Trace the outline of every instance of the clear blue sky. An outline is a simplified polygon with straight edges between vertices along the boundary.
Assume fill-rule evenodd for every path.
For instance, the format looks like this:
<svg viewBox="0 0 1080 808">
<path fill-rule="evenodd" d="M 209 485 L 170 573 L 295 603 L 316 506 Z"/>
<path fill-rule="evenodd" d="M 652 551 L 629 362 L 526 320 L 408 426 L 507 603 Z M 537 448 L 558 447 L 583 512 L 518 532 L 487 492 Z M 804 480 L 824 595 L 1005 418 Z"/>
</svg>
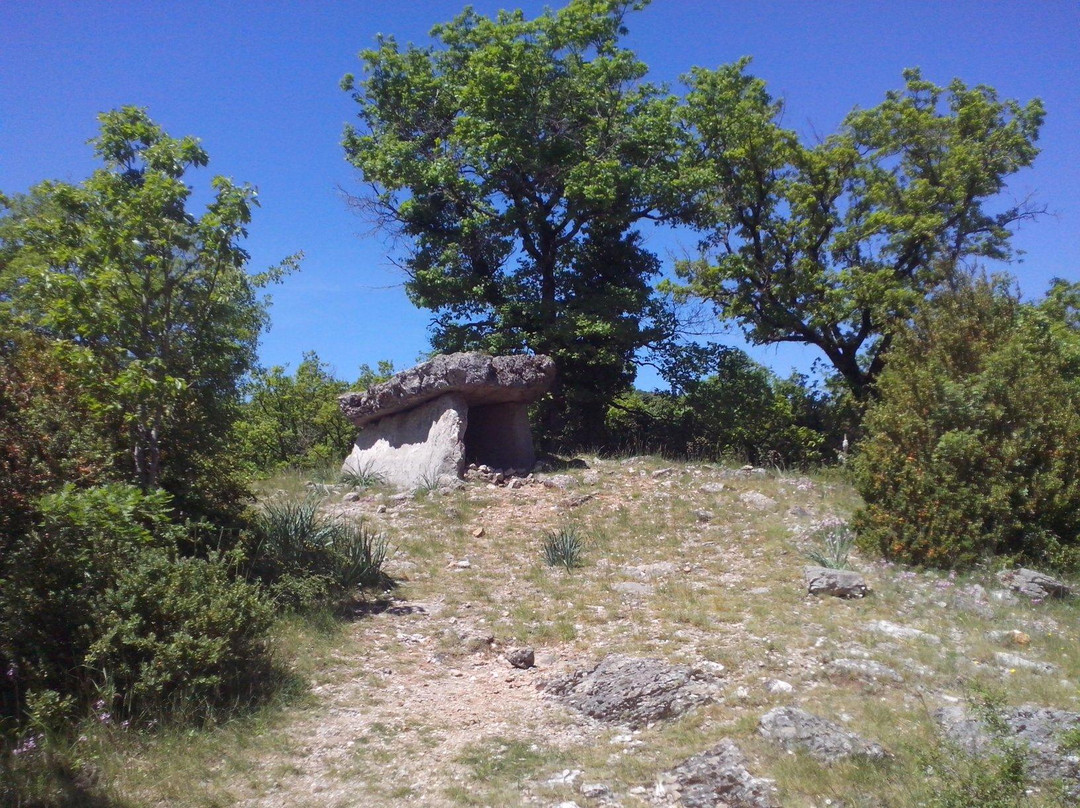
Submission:
<svg viewBox="0 0 1080 808">
<path fill-rule="evenodd" d="M 17 193 L 48 177 L 79 182 L 96 167 L 86 141 L 95 134 L 97 113 L 126 104 L 143 105 L 170 134 L 199 136 L 211 157 L 210 168 L 193 176 L 200 187 L 216 172 L 257 185 L 261 202 L 246 245 L 258 270 L 300 249 L 307 254 L 302 271 L 273 291 L 272 329 L 262 341 L 262 362 L 295 366 L 304 350 L 316 350 L 343 378 L 355 378 L 358 365 L 388 359 L 405 368 L 427 347 L 428 313 L 414 309 L 405 298 L 400 275 L 387 260 L 388 245 L 345 208 L 339 189 L 358 190 L 356 172 L 344 162 L 339 143 L 343 124 L 355 115 L 354 105 L 337 86 L 342 74 L 359 71 L 356 56 L 379 32 L 423 44 L 432 25 L 455 16 L 465 4 L 457 0 L 260 2 L 133 0 L 7 0 L 0 5 L 0 191 Z M 871 107 L 901 83 L 901 69 L 918 65 L 937 84 L 954 78 L 995 86 L 1004 98 L 1043 98 L 1048 111 L 1036 166 L 1015 176 L 1009 195 L 1034 195 L 1052 214 L 1022 228 L 1014 244 L 1027 253 L 1023 264 L 1011 267 L 1028 297 L 1042 294 L 1051 276 L 1080 279 L 1080 4 L 1074 0 L 854 0 L 656 1 L 629 19 L 629 44 L 652 69 L 651 79 L 677 85 L 678 76 L 694 65 L 713 67 L 747 54 L 754 57 L 753 69 L 787 105 L 785 123 L 804 132 L 830 133 L 853 106 Z M 805 369 L 815 354 L 789 349 L 755 349 L 754 356 L 785 375 L 794 365 Z M 692 234 L 665 233 L 651 243 L 662 257 L 694 244 Z M 473 2 L 482 14 L 514 6 L 536 15 L 544 3 Z M 642 375 L 638 386 L 654 387 L 656 376 Z"/>
</svg>

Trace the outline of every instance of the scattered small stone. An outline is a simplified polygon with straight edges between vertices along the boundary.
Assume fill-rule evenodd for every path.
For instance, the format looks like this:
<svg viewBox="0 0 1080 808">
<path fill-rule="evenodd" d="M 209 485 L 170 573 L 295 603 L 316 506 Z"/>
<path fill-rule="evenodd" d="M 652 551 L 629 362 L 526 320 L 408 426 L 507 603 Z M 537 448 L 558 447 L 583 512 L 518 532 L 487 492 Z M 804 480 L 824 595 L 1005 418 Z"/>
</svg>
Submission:
<svg viewBox="0 0 1080 808">
<path fill-rule="evenodd" d="M 671 474 L 675 470 L 671 467 L 667 467 L 665 468 L 659 469 L 652 472 L 651 477 L 655 479 L 667 476 Z"/>
<path fill-rule="evenodd" d="M 354 491 L 350 491 L 345 493 L 342 498 L 342 502 L 349 502 L 349 503 L 358 501 L 360 498 L 360 494 Z"/>
<path fill-rule="evenodd" d="M 899 683 L 903 682 L 902 676 L 891 668 L 872 660 L 861 660 L 841 658 L 833 660 L 825 665 L 825 673 L 833 675 L 849 676 L 874 681 L 883 679 Z"/>
<path fill-rule="evenodd" d="M 585 472 L 582 477 L 583 482 L 588 485 L 596 485 L 600 483 L 601 478 L 599 472 L 593 470 Z"/>
<path fill-rule="evenodd" d="M 707 494 L 717 494 L 725 490 L 726 486 L 723 482 L 710 482 L 699 487 L 699 492 Z"/>
<path fill-rule="evenodd" d="M 583 796 L 590 799 L 604 799 L 612 797 L 612 791 L 607 785 L 599 783 L 594 783 L 590 784 L 583 784 L 580 789 Z"/>
<path fill-rule="evenodd" d="M 464 649 L 468 653 L 475 653 L 490 648 L 494 643 L 495 638 L 490 632 L 478 631 L 468 631 L 457 634 L 460 640 Z"/>
<path fill-rule="evenodd" d="M 471 568 L 471 561 L 466 558 L 453 562 L 450 566 L 453 568 L 462 570 Z"/>
<path fill-rule="evenodd" d="M 801 749 L 815 758 L 828 763 L 855 756 L 861 756 L 873 759 L 882 759 L 888 755 L 879 744 L 865 740 L 835 723 L 795 707 L 778 707 L 763 715 L 759 722 L 759 732 L 762 736 L 779 744 L 789 751 Z"/>
<path fill-rule="evenodd" d="M 715 518 L 715 515 L 711 511 L 700 509 L 692 512 L 699 522 L 708 522 Z"/>
<path fill-rule="evenodd" d="M 1007 642 L 1021 646 L 1027 646 L 1030 642 L 1030 636 L 1021 630 L 995 630 L 986 632 L 986 637 L 992 641 L 997 642 Z"/>
<path fill-rule="evenodd" d="M 505 655 L 506 660 L 513 666 L 520 669 L 528 669 L 535 666 L 535 654 L 533 648 L 525 646 L 512 648 Z"/>
<path fill-rule="evenodd" d="M 912 627 L 899 625 L 888 621 L 878 620 L 867 624 L 866 629 L 897 639 L 919 639 L 934 644 L 940 644 L 941 640 L 937 636 Z"/>
<path fill-rule="evenodd" d="M 477 527 L 472 531 L 472 535 L 477 538 L 483 537 L 485 534 L 485 529 L 482 527 Z"/>
<path fill-rule="evenodd" d="M 752 776 L 746 768 L 746 761 L 740 749 L 729 739 L 725 738 L 712 748 L 687 759 L 665 775 L 673 781 L 671 787 L 679 796 L 678 803 L 686 808 L 714 808 L 719 805 L 731 808 L 778 808 L 773 781 Z"/>
<path fill-rule="evenodd" d="M 549 683 L 546 690 L 572 707 L 596 719 L 638 728 L 655 721 L 675 717 L 712 698 L 715 690 L 713 678 L 702 671 L 685 666 L 669 664 L 663 660 L 635 658 L 611 654 L 590 670 L 582 670 Z"/>
<path fill-rule="evenodd" d="M 574 482 L 573 478 L 568 475 L 560 474 L 556 474 L 545 477 L 542 481 L 543 485 L 548 488 L 556 488 L 561 490 L 565 490 L 573 486 Z"/>
<path fill-rule="evenodd" d="M 1052 577 L 1040 572 L 1025 568 L 1013 570 L 1004 570 L 998 573 L 997 577 L 1000 582 L 1014 591 L 1031 599 L 1062 598 L 1069 597 L 1072 593 L 1071 587 Z"/>
<path fill-rule="evenodd" d="M 618 582 L 612 585 L 612 589 L 621 594 L 631 596 L 646 596 L 653 594 L 653 587 L 649 584 L 637 582 Z"/>
<path fill-rule="evenodd" d="M 777 695 L 792 694 L 795 689 L 793 685 L 787 681 L 776 679 L 771 679 L 766 682 L 766 689 L 770 694 Z"/>
<path fill-rule="evenodd" d="M 578 778 L 583 774 L 583 770 L 570 769 L 566 769 L 561 772 L 548 779 L 545 784 L 551 786 L 573 785 Z"/>
<path fill-rule="evenodd" d="M 995 652 L 993 656 L 995 661 L 1000 667 L 1008 669 L 1019 669 L 1028 670 L 1044 674 L 1052 674 L 1059 670 L 1058 667 L 1050 663 L 1028 659 L 1019 655 L 1002 652 Z"/>
<path fill-rule="evenodd" d="M 773 508 L 777 505 L 777 501 L 759 492 L 752 491 L 741 494 L 739 498 L 742 503 L 748 507 L 755 510 L 765 510 Z"/>
<path fill-rule="evenodd" d="M 848 599 L 865 597 L 869 590 L 862 575 L 856 572 L 848 570 L 841 570 L 812 566 L 806 566 L 804 570 L 804 578 L 809 594 L 816 595 L 828 595 Z"/>
<path fill-rule="evenodd" d="M 387 511 L 387 506 L 384 504 L 379 504 L 376 509 L 376 513 L 381 514 L 385 514 Z"/>
</svg>

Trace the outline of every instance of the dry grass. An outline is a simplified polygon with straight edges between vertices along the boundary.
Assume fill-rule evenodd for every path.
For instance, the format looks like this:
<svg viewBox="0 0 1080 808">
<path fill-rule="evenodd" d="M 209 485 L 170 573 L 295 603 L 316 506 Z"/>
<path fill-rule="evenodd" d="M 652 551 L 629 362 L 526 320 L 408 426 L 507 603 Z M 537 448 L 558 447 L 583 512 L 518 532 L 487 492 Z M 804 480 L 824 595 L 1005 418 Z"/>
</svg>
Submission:
<svg viewBox="0 0 1080 808">
<path fill-rule="evenodd" d="M 754 774 L 776 779 L 784 806 L 821 806 L 827 798 L 850 805 L 916 805 L 928 799 L 920 753 L 936 744 L 930 712 L 980 683 L 1005 687 L 1009 704 L 1032 702 L 1076 711 L 1080 656 L 1074 604 L 974 600 L 972 586 L 997 589 L 989 573 L 958 577 L 887 566 L 852 553 L 852 566 L 865 573 L 874 593 L 864 601 L 816 600 L 804 595 L 801 573 L 812 528 L 829 517 L 846 519 L 858 500 L 836 475 L 746 474 L 708 464 L 674 464 L 653 458 L 588 459 L 590 471 L 572 471 L 568 489 L 530 485 L 518 491 L 471 482 L 464 490 L 394 499 L 390 490 L 365 491 L 357 503 L 337 504 L 344 489 L 330 490 L 332 504 L 386 533 L 396 552 L 388 571 L 401 582 L 390 608 L 323 631 L 293 626 L 282 641 L 311 685 L 308 694 L 244 722 L 188 736 L 124 742 L 103 760 L 118 793 L 140 805 L 360 806 L 431 805 L 601 804 L 579 793 L 583 783 L 605 783 L 624 806 L 652 804 L 659 774 L 724 737 L 732 737 L 749 756 Z M 676 663 L 723 665 L 721 698 L 686 716 L 632 733 L 583 718 L 545 697 L 535 685 L 555 675 L 594 663 L 609 653 L 662 657 Z M 770 746 L 755 734 L 758 716 L 779 704 L 797 704 L 884 744 L 895 756 L 888 764 L 850 763 L 828 767 Z M 569 571 L 543 563 L 542 537 L 569 525 L 590 539 L 584 565 Z M 827 674 L 823 666 L 837 658 L 871 659 L 899 672 L 903 683 Z M 1053 675 L 1000 667 L 993 653 L 1004 650 L 1059 666 Z M 918 628 L 940 638 L 940 642 L 895 639 L 867 628 L 879 619 Z M 534 645 L 539 667 L 519 672 L 502 659 L 506 647 Z M 1013 628 L 1030 638 L 1025 646 L 987 634 Z M 565 769 L 582 771 L 569 782 L 548 783 Z M 769 687 L 777 679 L 792 685 L 791 693 Z M 270 480 L 267 492 L 287 488 Z"/>
</svg>

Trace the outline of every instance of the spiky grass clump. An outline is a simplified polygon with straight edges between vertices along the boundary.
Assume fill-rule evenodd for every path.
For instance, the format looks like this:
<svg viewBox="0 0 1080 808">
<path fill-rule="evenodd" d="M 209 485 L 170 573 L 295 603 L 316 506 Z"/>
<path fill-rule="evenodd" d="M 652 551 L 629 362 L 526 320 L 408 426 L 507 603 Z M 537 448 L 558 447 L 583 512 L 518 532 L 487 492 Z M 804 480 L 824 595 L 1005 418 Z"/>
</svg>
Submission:
<svg viewBox="0 0 1080 808">
<path fill-rule="evenodd" d="M 546 564 L 550 566 L 563 566 L 568 572 L 577 567 L 583 566 L 584 560 L 585 542 L 584 538 L 573 525 L 558 530 L 550 531 L 545 535 L 542 545 L 542 554 Z"/>
<path fill-rule="evenodd" d="M 338 557 L 337 572 L 338 584 L 346 591 L 351 591 L 357 588 L 385 588 L 391 581 L 382 569 L 387 559 L 389 547 L 385 535 L 369 530 L 362 521 L 358 524 L 342 523 L 332 538 L 332 548 Z"/>
<path fill-rule="evenodd" d="M 818 546 L 806 552 L 806 557 L 818 566 L 841 570 L 850 568 L 850 553 L 855 543 L 856 537 L 854 531 L 845 523 L 837 521 L 821 524 L 810 536 Z"/>
<path fill-rule="evenodd" d="M 388 546 L 385 537 L 366 528 L 362 522 L 358 524 L 339 517 L 328 516 L 320 511 L 321 497 L 310 496 L 300 501 L 285 500 L 266 503 L 256 522 L 259 542 L 252 555 L 254 576 L 270 587 L 277 599 L 283 606 L 309 608 L 329 599 L 351 596 L 359 588 L 386 588 L 393 583 L 382 569 L 388 555 Z"/>
</svg>

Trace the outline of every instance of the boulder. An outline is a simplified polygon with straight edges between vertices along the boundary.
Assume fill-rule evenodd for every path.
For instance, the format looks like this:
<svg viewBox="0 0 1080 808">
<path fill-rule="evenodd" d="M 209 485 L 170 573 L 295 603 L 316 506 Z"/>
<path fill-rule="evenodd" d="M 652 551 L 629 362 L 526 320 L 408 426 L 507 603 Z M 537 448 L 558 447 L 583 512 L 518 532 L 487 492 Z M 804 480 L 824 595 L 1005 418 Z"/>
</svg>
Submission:
<svg viewBox="0 0 1080 808">
<path fill-rule="evenodd" d="M 732 808 L 775 808 L 779 805 L 772 780 L 753 777 L 747 769 L 743 754 L 731 740 L 725 738 L 712 748 L 687 759 L 667 774 L 679 796 L 678 804 L 687 808 L 713 808 L 717 806 L 728 806 Z"/>
<path fill-rule="evenodd" d="M 1025 568 L 1011 570 L 1004 570 L 998 573 L 997 577 L 1000 582 L 1014 591 L 1032 599 L 1061 598 L 1069 597 L 1072 593 L 1071 587 L 1048 575 L 1037 571 Z"/>
<path fill-rule="evenodd" d="M 862 598 L 869 592 L 868 588 L 862 575 L 849 570 L 841 570 L 807 565 L 804 569 L 804 578 L 810 595 L 830 595 L 842 598 Z"/>
<path fill-rule="evenodd" d="M 998 725 L 1004 732 L 1003 736 L 992 731 L 983 718 L 977 716 L 964 706 L 954 705 L 935 711 L 934 717 L 945 736 L 970 754 L 981 757 L 993 752 L 1004 743 L 1015 743 L 1023 752 L 1030 776 L 1037 781 L 1050 783 L 1061 781 L 1069 798 L 1073 800 L 1080 798 L 1080 758 L 1065 740 L 1080 730 L 1080 714 L 1028 704 L 1017 708 L 1000 711 Z"/>
<path fill-rule="evenodd" d="M 855 756 L 879 759 L 886 757 L 886 751 L 877 744 L 863 739 L 833 722 L 794 707 L 778 707 L 763 715 L 759 722 L 759 732 L 762 736 L 779 744 L 789 751 L 802 750 L 818 760 L 828 763 Z"/>
<path fill-rule="evenodd" d="M 462 475 L 469 462 L 498 469 L 530 469 L 535 460 L 527 409 L 529 404 L 550 387 L 556 370 L 550 357 L 525 355 L 493 357 L 471 352 L 438 356 L 361 393 L 351 393 L 338 397 L 341 410 L 361 431 L 342 470 L 377 475 L 389 484 L 409 488 L 437 488 Z"/>
<path fill-rule="evenodd" d="M 661 660 L 610 655 L 592 669 L 580 671 L 549 683 L 545 690 L 570 706 L 596 719 L 637 728 L 659 720 L 675 717 L 712 698 L 715 691 L 714 677 L 686 666 L 671 665 Z"/>
</svg>

